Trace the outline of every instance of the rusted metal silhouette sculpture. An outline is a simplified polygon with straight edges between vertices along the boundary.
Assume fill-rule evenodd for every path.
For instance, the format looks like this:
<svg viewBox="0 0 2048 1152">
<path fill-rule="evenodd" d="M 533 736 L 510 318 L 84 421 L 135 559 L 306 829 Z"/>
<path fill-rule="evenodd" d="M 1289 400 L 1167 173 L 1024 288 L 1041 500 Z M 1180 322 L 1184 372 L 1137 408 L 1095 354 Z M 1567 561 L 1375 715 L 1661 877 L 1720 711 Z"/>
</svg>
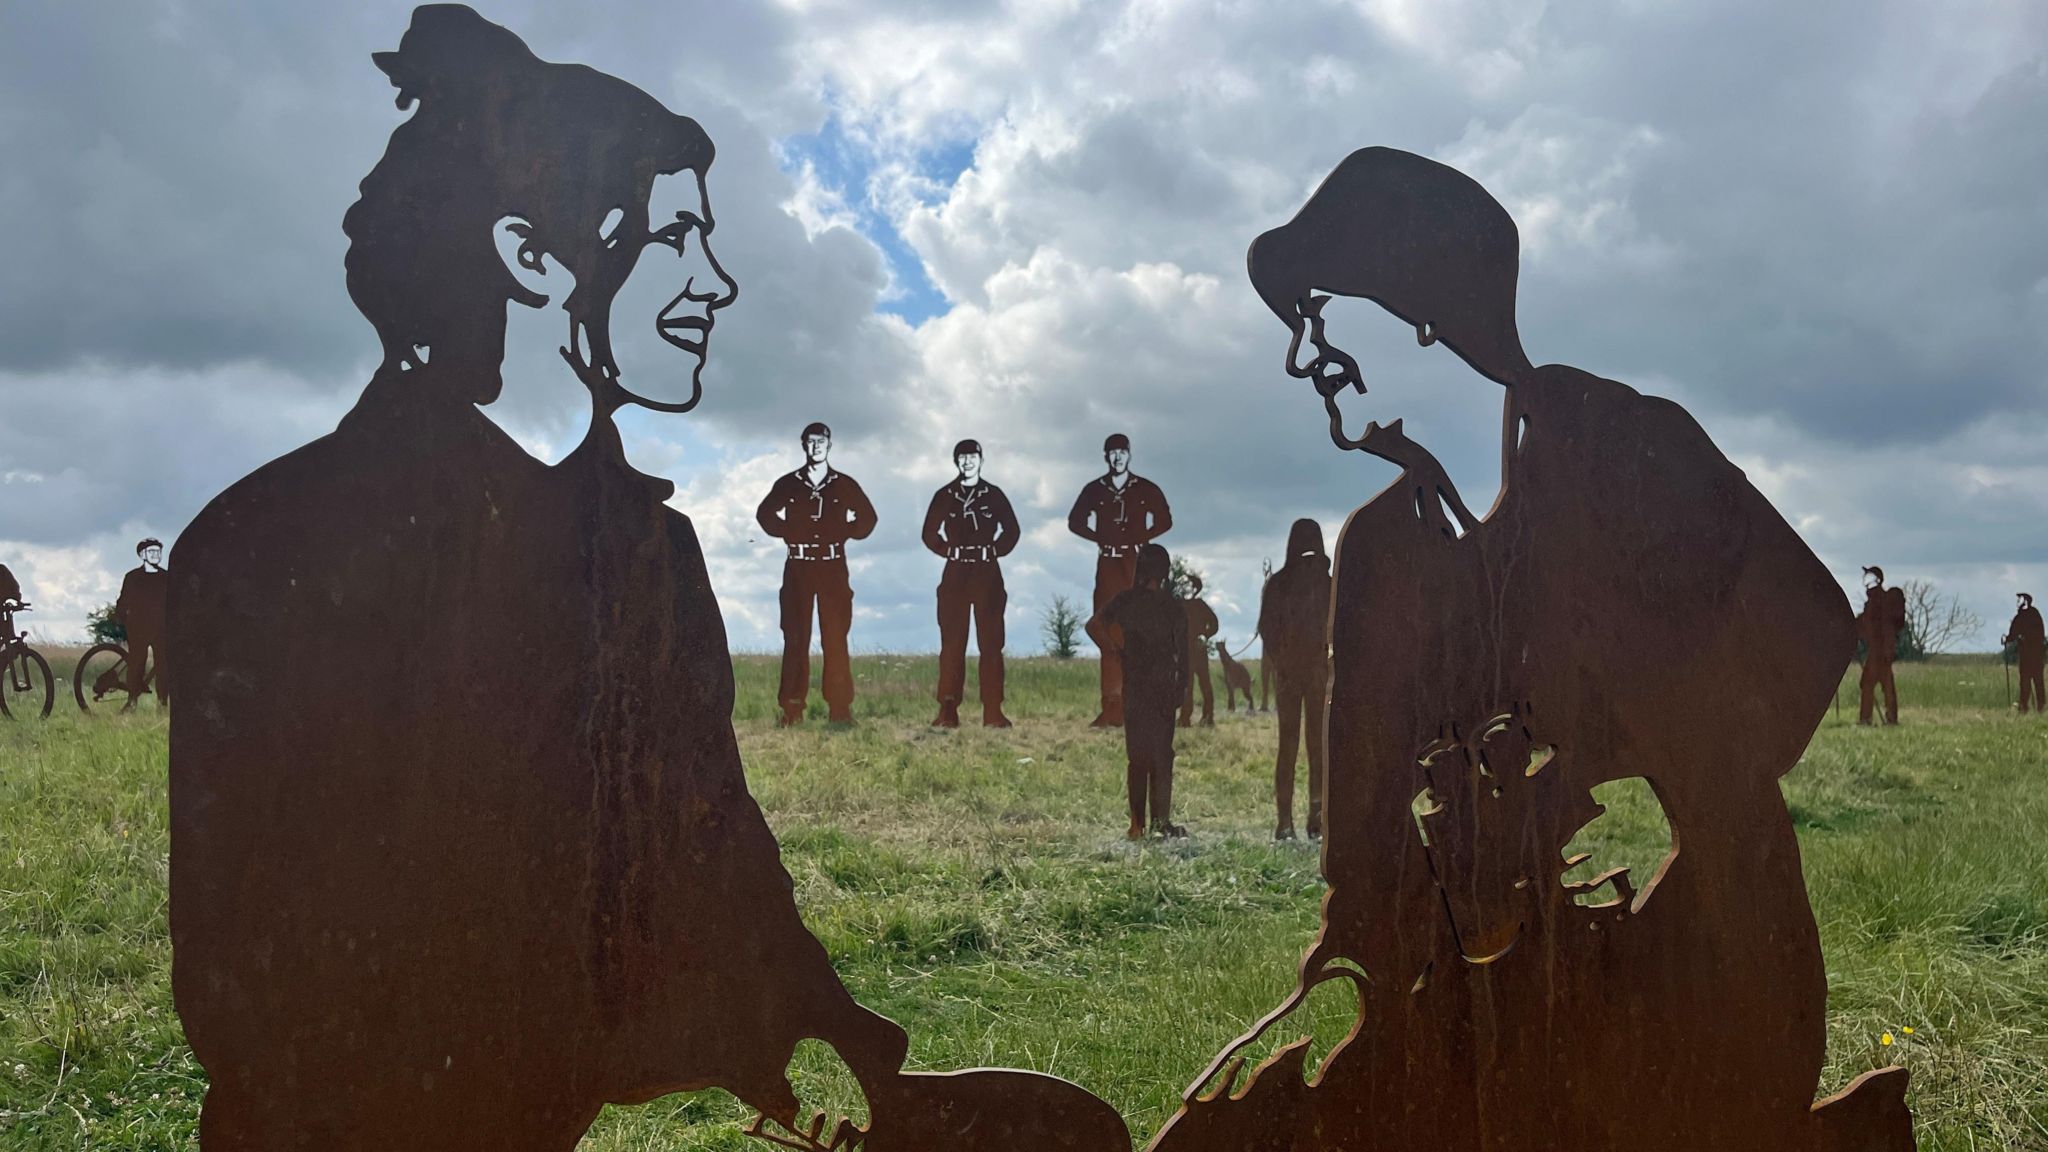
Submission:
<svg viewBox="0 0 2048 1152">
<path fill-rule="evenodd" d="M 2042 615 L 2034 605 L 2032 595 L 2019 592 L 2017 610 L 2001 643 L 2015 647 L 2020 679 L 2020 687 L 2017 710 L 2022 713 L 2028 712 L 2030 703 L 2034 712 L 2040 713 L 2044 706 L 2043 676 L 2044 668 L 2044 624 Z"/>
<path fill-rule="evenodd" d="M 1011 726 L 1003 710 L 1005 674 L 1004 659 L 1006 592 L 999 560 L 1016 548 L 1020 529 L 1013 509 L 1002 489 L 982 479 L 983 451 L 979 442 L 968 438 L 953 446 L 956 479 L 934 493 L 924 520 L 922 539 L 927 549 L 946 560 L 936 595 L 941 644 L 937 696 L 939 711 L 932 726 L 957 729 L 965 685 L 967 637 L 971 618 L 979 651 L 979 694 L 985 726 L 1003 728 Z"/>
<path fill-rule="evenodd" d="M 72 676 L 74 699 L 81 712 L 88 712 L 105 701 L 108 696 L 119 693 L 125 703 L 129 674 L 127 649 L 122 643 L 101 642 L 86 650 L 75 665 Z M 154 691 L 155 669 L 144 673 L 143 692 Z"/>
<path fill-rule="evenodd" d="M 1574 368 L 1528 362 L 1514 320 L 1519 235 L 1508 213 L 1471 178 L 1420 156 L 1374 147 L 1346 157 L 1290 223 L 1258 237 L 1248 256 L 1253 285 L 1294 335 L 1287 366 L 1324 398 L 1334 441 L 1397 463 L 1399 479 L 1351 515 L 1334 553 L 1323 926 L 1292 997 L 1213 1064 L 1153 1146 L 1160 1150 L 1421 1148 L 1530 1150 L 1911 1149 L 1903 1070 L 1872 1073 L 1815 1107 L 1825 1045 L 1825 967 L 1778 778 L 1796 764 L 1851 656 L 1852 616 L 1824 566 L 1680 407 Z M 1503 488 L 1485 519 L 1472 516 L 1438 463 L 1394 422 L 1346 435 L 1337 395 L 1365 388 L 1357 365 L 1324 327 L 1325 292 L 1370 299 L 1505 389 Z M 1674 830 L 1673 849 L 1652 877 L 1567 878 L 1562 850 L 1599 811 L 1588 790 L 1604 781 L 1645 776 Z M 1247 1075 L 1240 1057 L 1260 1035 L 1286 1039 L 1308 990 L 1335 980 L 1360 998 L 1357 1026 L 1305 1083 L 1303 1041 Z"/>
<path fill-rule="evenodd" d="M 1102 617 L 1103 608 L 1117 595 L 1133 586 L 1137 553 L 1143 545 L 1169 531 L 1173 517 L 1162 490 L 1154 483 L 1130 472 L 1131 448 L 1128 436 L 1118 432 L 1104 439 L 1103 454 L 1108 471 L 1083 487 L 1068 516 L 1069 531 L 1096 545 L 1098 553 L 1093 599 L 1093 613 L 1083 628 L 1100 652 L 1100 709 L 1092 727 L 1116 727 L 1124 722 L 1124 681 L 1119 639 Z"/>
<path fill-rule="evenodd" d="M 1276 839 L 1294 838 L 1293 803 L 1298 747 L 1306 735 L 1309 795 L 1306 830 L 1311 840 L 1321 837 L 1325 762 L 1325 711 L 1328 686 L 1328 630 L 1331 575 L 1321 527 L 1314 519 L 1302 518 L 1292 524 L 1282 567 L 1269 578 L 1262 593 L 1259 626 L 1265 640 L 1264 663 L 1273 670 L 1278 685 L 1279 727 L 1275 769 Z"/>
<path fill-rule="evenodd" d="M 199 1134 L 206 1152 L 288 1148 L 570 1150 L 602 1106 L 717 1085 L 763 1111 L 762 1134 L 811 1148 L 784 1068 L 802 1038 L 830 1043 L 866 1090 L 871 1117 L 864 1148 L 1128 1147 L 1121 1119 L 1078 1087 L 1022 1072 L 904 1075 L 904 1032 L 853 1002 L 799 917 L 774 838 L 747 790 L 730 720 L 734 684 L 724 628 L 690 519 L 664 505 L 673 485 L 630 468 L 612 415 L 625 404 L 682 412 L 696 401 L 649 398 L 662 372 L 622 373 L 608 337 L 614 323 L 654 326 L 681 355 L 667 378 L 694 380 L 719 314 L 737 292 L 710 252 L 712 143 L 697 123 L 603 72 L 539 60 L 517 37 L 460 5 L 421 7 L 397 50 L 374 57 L 413 115 L 398 127 L 345 221 L 349 294 L 381 336 L 385 359 L 337 430 L 262 467 L 215 498 L 178 540 L 169 605 L 185 697 L 170 720 L 171 924 L 175 1002 L 209 1083 Z M 564 364 L 593 402 L 586 439 L 556 466 L 535 461 L 478 409 L 497 397 L 508 303 L 565 310 Z M 660 315 L 614 315 L 614 299 L 629 274 L 662 280 Z M 544 269 L 563 293 L 542 297 L 521 277 Z M 509 228 L 518 253 L 502 258 L 495 236 Z"/>
<path fill-rule="evenodd" d="M 845 555 L 848 541 L 866 539 L 876 526 L 876 512 L 856 480 L 830 467 L 831 429 L 819 421 L 806 426 L 800 437 L 806 459 L 804 466 L 777 479 L 757 509 L 756 518 L 764 533 L 784 541 L 787 551 L 780 594 L 780 615 L 784 644 L 778 697 L 781 727 L 801 723 L 809 690 L 809 654 L 812 618 L 815 610 L 823 659 L 823 691 L 830 723 L 851 723 L 854 690 L 848 647 L 853 598 Z"/>
<path fill-rule="evenodd" d="M 15 576 L 4 564 L 0 564 L 0 715 L 9 718 L 48 717 L 54 702 L 54 681 L 46 659 L 28 643 L 27 632 L 16 632 L 16 614 L 31 609 Z"/>
<path fill-rule="evenodd" d="M 1216 641 L 1216 654 L 1222 670 L 1226 691 L 1226 712 L 1235 711 L 1235 700 L 1240 693 L 1246 701 L 1246 712 L 1250 713 L 1256 710 L 1252 691 L 1250 671 L 1228 651 L 1228 641 L 1219 635 Z M 1242 650 L 1248 650 L 1249 643 Z"/>
<path fill-rule="evenodd" d="M 1903 589 L 1885 587 L 1883 569 L 1873 566 L 1863 569 L 1865 581 L 1865 603 L 1855 622 L 1864 652 L 1860 678 L 1859 725 L 1872 725 L 1876 692 L 1882 690 L 1884 698 L 1884 723 L 1889 726 L 1898 724 L 1897 689 L 1893 670 L 1899 639 L 1908 624 Z"/>
<path fill-rule="evenodd" d="M 146 538 L 138 543 L 135 551 L 141 563 L 125 575 L 113 617 L 125 632 L 125 687 L 127 699 L 121 711 L 131 711 L 141 695 L 153 682 L 159 707 L 169 704 L 170 688 L 164 644 L 170 577 L 163 564 L 163 544 L 155 538 Z"/>
<path fill-rule="evenodd" d="M 1136 841 L 1150 831 L 1166 837 L 1184 837 L 1187 831 L 1171 821 L 1174 759 L 1175 713 L 1185 691 L 1189 648 L 1188 616 L 1183 602 L 1166 587 L 1172 561 L 1163 546 L 1147 543 L 1137 549 L 1133 586 L 1114 595 L 1098 614 L 1119 648 L 1126 692 L 1123 721 L 1127 754 L 1127 788 L 1130 823 L 1127 836 Z"/>
<path fill-rule="evenodd" d="M 1211 639 L 1219 629 L 1220 623 L 1214 612 L 1201 597 L 1203 584 L 1199 576 L 1189 573 L 1191 592 L 1183 601 L 1187 617 L 1189 647 L 1187 685 L 1183 694 L 1178 725 L 1183 728 L 1191 727 L 1196 690 L 1199 686 L 1202 706 L 1202 726 L 1209 727 L 1214 725 L 1213 683 L 1210 675 L 1209 654 Z"/>
</svg>

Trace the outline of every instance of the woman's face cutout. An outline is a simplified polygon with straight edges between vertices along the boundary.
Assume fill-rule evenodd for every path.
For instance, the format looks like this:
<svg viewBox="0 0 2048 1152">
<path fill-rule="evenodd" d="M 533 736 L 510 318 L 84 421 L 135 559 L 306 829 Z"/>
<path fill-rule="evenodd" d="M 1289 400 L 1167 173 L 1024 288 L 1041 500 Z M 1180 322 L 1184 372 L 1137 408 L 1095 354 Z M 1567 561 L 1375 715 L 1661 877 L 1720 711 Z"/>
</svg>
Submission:
<svg viewBox="0 0 2048 1152">
<path fill-rule="evenodd" d="M 561 352 L 577 375 L 607 405 L 635 404 L 658 411 L 687 412 L 697 401 L 717 311 L 734 301 L 738 287 L 719 264 L 709 242 L 715 225 L 703 172 L 688 169 L 656 179 L 646 206 L 615 207 L 592 226 L 592 235 L 553 238 L 516 214 L 498 220 L 493 239 L 507 270 L 529 291 L 547 300 L 560 300 L 569 317 L 568 339 Z"/>
</svg>

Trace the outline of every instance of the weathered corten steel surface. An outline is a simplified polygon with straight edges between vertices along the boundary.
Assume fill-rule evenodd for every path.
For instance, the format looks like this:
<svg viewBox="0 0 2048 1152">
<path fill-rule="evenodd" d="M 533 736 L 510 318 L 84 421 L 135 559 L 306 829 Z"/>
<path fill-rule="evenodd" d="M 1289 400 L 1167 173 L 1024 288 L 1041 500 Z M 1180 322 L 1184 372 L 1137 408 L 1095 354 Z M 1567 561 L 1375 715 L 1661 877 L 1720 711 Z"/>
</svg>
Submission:
<svg viewBox="0 0 2048 1152">
<path fill-rule="evenodd" d="M 983 477 L 984 452 L 978 440 L 964 438 L 953 447 L 956 478 L 933 493 L 921 530 L 921 541 L 930 552 L 946 561 L 936 590 L 937 618 L 941 638 L 935 728 L 958 728 L 965 687 L 967 642 L 970 623 L 979 648 L 978 687 L 984 726 L 1003 728 L 1012 726 L 1005 712 L 1005 613 L 1008 599 L 1000 561 L 1012 552 L 1022 537 L 1018 519 L 1004 491 Z"/>
<path fill-rule="evenodd" d="M 169 576 L 162 563 L 163 545 L 153 537 L 139 541 L 135 549 L 140 564 L 126 574 L 115 606 L 114 621 L 124 629 L 127 656 L 123 686 L 127 695 L 123 710 L 133 710 L 139 698 L 153 684 L 160 706 L 170 703 L 170 675 L 165 657 Z"/>
<path fill-rule="evenodd" d="M 1155 483 L 1131 471 L 1132 449 L 1128 435 L 1116 432 L 1106 437 L 1102 450 L 1107 472 L 1084 485 L 1068 514 L 1069 531 L 1096 546 L 1098 554 L 1092 601 L 1092 613 L 1083 628 L 1100 651 L 1099 676 L 1101 707 L 1093 727 L 1118 727 L 1124 723 L 1125 681 L 1121 639 L 1102 613 L 1110 601 L 1135 585 L 1137 556 L 1142 547 L 1172 529 L 1172 514 L 1163 491 Z"/>
<path fill-rule="evenodd" d="M 873 1118 L 867 1148 L 1126 1148 L 1116 1113 L 1071 1084 L 1027 1073 L 902 1074 L 903 1031 L 853 1003 L 799 917 L 775 841 L 747 789 L 730 721 L 733 687 L 727 640 L 690 519 L 664 505 L 672 488 L 629 467 L 611 416 L 624 403 L 680 412 L 698 395 L 687 359 L 688 399 L 654 400 L 613 361 L 609 323 L 657 325 L 671 347 L 701 363 L 718 311 L 736 292 L 709 252 L 711 143 L 697 124 L 614 77 L 536 59 L 513 34 L 456 5 L 420 8 L 398 51 L 375 58 L 411 109 L 346 219 L 350 294 L 383 340 L 384 362 L 336 431 L 260 468 L 216 498 L 179 539 L 169 605 L 182 696 L 171 725 L 171 908 L 176 1006 L 210 1083 L 200 1126 L 205 1149 L 571 1149 L 602 1105 L 717 1085 L 769 1114 L 764 1131 L 812 1130 L 784 1077 L 793 1047 L 808 1036 L 831 1044 L 864 1085 Z M 555 467 L 534 460 L 477 409 L 497 397 L 507 303 L 567 312 L 564 364 L 593 396 L 588 438 Z M 636 270 L 674 278 L 661 315 L 612 316 L 613 295 Z M 698 211 L 649 220 L 650 187 L 665 173 L 696 181 Z M 519 238 L 518 265 L 573 275 L 553 301 L 526 287 L 495 247 L 501 228 Z"/>
<path fill-rule="evenodd" d="M 1227 638 L 1217 635 L 1215 652 L 1222 670 L 1226 691 L 1225 712 L 1236 711 L 1236 699 L 1240 695 L 1245 699 L 1245 710 L 1248 714 L 1257 710 L 1257 703 L 1253 697 L 1250 672 L 1228 649 Z M 1240 649 L 1238 656 L 1250 649 L 1249 641 Z"/>
<path fill-rule="evenodd" d="M 1098 609 L 1097 618 L 1121 657 L 1124 695 L 1122 720 L 1127 758 L 1128 839 L 1140 840 L 1150 833 L 1176 838 L 1187 836 L 1186 828 L 1172 822 L 1173 782 L 1175 762 L 1175 714 L 1186 690 L 1190 645 L 1186 605 L 1169 587 L 1172 559 L 1163 546 L 1148 542 L 1138 547 L 1131 587 L 1121 590 Z"/>
<path fill-rule="evenodd" d="M 2044 635 L 2044 620 L 2030 593 L 2017 593 L 2018 608 L 2001 642 L 2014 647 L 2020 678 L 2019 696 L 2016 705 L 2018 711 L 2025 713 L 2031 707 L 2037 714 L 2044 708 L 2044 649 L 2048 649 L 2048 635 Z"/>
<path fill-rule="evenodd" d="M 1883 722 L 1888 726 L 1898 724 L 1898 704 L 1894 665 L 1898 642 L 1908 623 L 1903 589 L 1885 586 L 1885 574 L 1880 566 L 1864 567 L 1865 601 L 1856 618 L 1857 636 L 1863 647 L 1863 659 L 1859 679 L 1859 725 L 1872 725 L 1877 693 L 1883 694 Z"/>
<path fill-rule="evenodd" d="M 1202 725 L 1208 728 L 1214 724 L 1214 693 L 1209 660 L 1210 643 L 1221 625 L 1213 610 L 1202 597 L 1203 585 L 1200 577 L 1190 573 L 1190 592 L 1183 600 L 1186 613 L 1189 645 L 1187 685 L 1183 693 L 1178 723 L 1181 728 L 1192 727 L 1197 688 L 1200 692 Z M 1230 697 L 1226 696 L 1226 712 L 1230 706 Z M 1226 693 L 1231 690 L 1226 681 Z"/>
<path fill-rule="evenodd" d="M 1396 150 L 1363 149 L 1344 160 L 1291 222 L 1256 239 L 1248 258 L 1253 285 L 1295 335 L 1289 370 L 1314 381 L 1327 402 L 1333 438 L 1398 464 L 1401 476 L 1351 515 L 1336 546 L 1324 865 L 1330 884 L 1322 932 L 1302 964 L 1301 988 L 1261 1030 L 1282 1041 L 1308 988 L 1341 979 L 1361 998 L 1358 1027 L 1304 1083 L 1302 1046 L 1290 1046 L 1254 1076 L 1226 1051 L 1153 1145 L 1160 1150 L 1245 1149 L 1894 1150 L 1913 1146 L 1902 1070 L 1877 1071 L 1816 1108 L 1824 1050 L 1825 974 L 1792 826 L 1778 787 L 1820 720 L 1854 647 L 1853 620 L 1839 588 L 1794 532 L 1679 406 L 1570 367 L 1530 365 L 1513 321 L 1519 237 L 1509 214 L 1475 182 L 1446 166 Z M 1362 378 L 1322 323 L 1320 292 L 1369 298 L 1504 388 L 1503 491 L 1483 520 L 1470 514 L 1438 463 L 1394 422 L 1345 435 L 1335 397 Z M 1564 883 L 1563 848 L 1598 811 L 1589 788 L 1631 776 L 1647 779 L 1674 831 L 1673 851 L 1651 877 L 1614 876 L 1601 892 Z"/>
<path fill-rule="evenodd" d="M 823 661 L 823 693 L 832 723 L 851 723 L 854 688 L 850 665 L 849 644 L 853 597 L 847 560 L 848 543 L 869 537 L 877 523 L 876 511 L 858 482 L 830 466 L 831 430 L 825 423 L 813 421 L 799 435 L 806 460 L 797 470 L 778 477 L 757 508 L 756 521 L 767 535 L 783 541 L 787 550 L 779 596 L 780 622 L 784 643 L 778 691 L 779 726 L 789 727 L 802 722 L 808 694 L 813 615 L 818 624 Z"/>
<path fill-rule="evenodd" d="M 1298 749 L 1305 739 L 1308 768 L 1307 834 L 1312 838 L 1321 836 L 1326 754 L 1325 740 L 1329 658 L 1327 645 L 1331 584 L 1330 564 L 1320 524 L 1304 517 L 1291 525 L 1283 565 L 1270 575 L 1262 589 L 1259 629 L 1265 640 L 1264 664 L 1272 669 L 1278 685 L 1279 717 L 1275 770 L 1276 839 L 1292 839 L 1295 834 L 1293 814 Z"/>
</svg>

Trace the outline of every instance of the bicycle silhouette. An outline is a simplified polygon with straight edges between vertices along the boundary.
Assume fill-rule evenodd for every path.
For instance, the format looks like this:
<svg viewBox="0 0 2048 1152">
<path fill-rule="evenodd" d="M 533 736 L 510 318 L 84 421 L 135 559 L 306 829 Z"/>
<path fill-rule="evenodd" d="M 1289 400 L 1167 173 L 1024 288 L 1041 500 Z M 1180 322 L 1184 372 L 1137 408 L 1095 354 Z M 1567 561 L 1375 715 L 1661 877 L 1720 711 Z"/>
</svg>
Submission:
<svg viewBox="0 0 2048 1152">
<path fill-rule="evenodd" d="M 89 713 L 94 706 L 105 703 L 105 697 L 113 693 L 125 697 L 129 654 L 123 643 L 103 642 L 92 646 L 79 660 L 72 679 L 74 699 L 81 711 Z M 152 666 L 147 668 L 142 690 L 153 693 L 157 669 Z"/>
<path fill-rule="evenodd" d="M 54 701 L 54 682 L 47 660 L 27 643 L 28 635 L 25 631 L 16 633 L 14 621 L 15 613 L 29 610 L 32 606 L 24 601 L 0 600 L 0 714 L 9 718 L 34 712 L 40 719 L 50 716 Z"/>
</svg>

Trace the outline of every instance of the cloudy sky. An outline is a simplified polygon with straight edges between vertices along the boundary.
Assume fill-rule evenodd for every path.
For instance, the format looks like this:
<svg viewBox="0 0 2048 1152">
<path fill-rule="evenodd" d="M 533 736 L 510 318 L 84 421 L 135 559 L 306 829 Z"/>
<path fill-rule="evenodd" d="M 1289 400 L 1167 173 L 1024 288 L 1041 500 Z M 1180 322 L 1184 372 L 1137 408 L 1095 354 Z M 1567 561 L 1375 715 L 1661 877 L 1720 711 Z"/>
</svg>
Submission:
<svg viewBox="0 0 2048 1152">
<path fill-rule="evenodd" d="M 932 590 L 940 565 L 917 544 L 917 526 L 955 438 L 979 437 L 1028 534 L 1009 566 L 1012 649 L 1035 647 L 1038 610 L 1056 592 L 1086 599 L 1093 561 L 1062 521 L 1109 431 L 1133 437 L 1136 470 L 1163 484 L 1179 523 L 1165 542 L 1208 572 L 1226 638 L 1249 638 L 1260 570 L 1298 514 L 1330 526 L 1392 478 L 1388 466 L 1330 446 L 1316 398 L 1280 371 L 1286 334 L 1248 288 L 1242 257 L 1250 237 L 1285 219 L 1343 154 L 1368 143 L 1405 147 L 1464 168 L 1510 207 L 1523 229 L 1522 331 L 1533 360 L 1571 364 L 1683 402 L 1850 587 L 1865 562 L 1951 589 L 1988 621 L 1974 644 L 1995 642 L 2017 588 L 2048 586 L 2048 6 L 2029 0 L 1621 0 L 1548 4 L 1535 0 L 625 0 L 601 5 L 509 0 L 481 8 L 547 59 L 584 62 L 628 80 L 704 123 L 720 148 L 711 176 L 718 254 L 742 292 L 718 323 L 698 412 L 630 420 L 628 450 L 640 469 L 671 476 L 702 537 L 736 648 L 773 648 L 779 553 L 751 512 L 813 418 L 836 428 L 835 462 L 868 488 L 882 525 L 855 553 L 857 649 L 933 650 Z M 24 581 L 46 639 L 78 635 L 88 610 L 112 598 L 140 535 L 174 536 L 211 496 L 257 465 L 330 429 L 370 376 L 377 344 L 343 288 L 341 217 L 401 115 L 369 53 L 396 47 L 410 13 L 405 3 L 0 0 L 0 522 L 0 556 Z M 1355 424 L 1400 415 L 1481 508 L 1497 480 L 1498 390 L 1369 305 L 1337 306 L 1332 324 L 1364 362 L 1373 393 L 1347 402 Z M 515 315 L 505 397 L 487 411 L 534 453 L 553 460 L 580 438 L 585 394 L 554 356 L 560 322 Z"/>
</svg>

